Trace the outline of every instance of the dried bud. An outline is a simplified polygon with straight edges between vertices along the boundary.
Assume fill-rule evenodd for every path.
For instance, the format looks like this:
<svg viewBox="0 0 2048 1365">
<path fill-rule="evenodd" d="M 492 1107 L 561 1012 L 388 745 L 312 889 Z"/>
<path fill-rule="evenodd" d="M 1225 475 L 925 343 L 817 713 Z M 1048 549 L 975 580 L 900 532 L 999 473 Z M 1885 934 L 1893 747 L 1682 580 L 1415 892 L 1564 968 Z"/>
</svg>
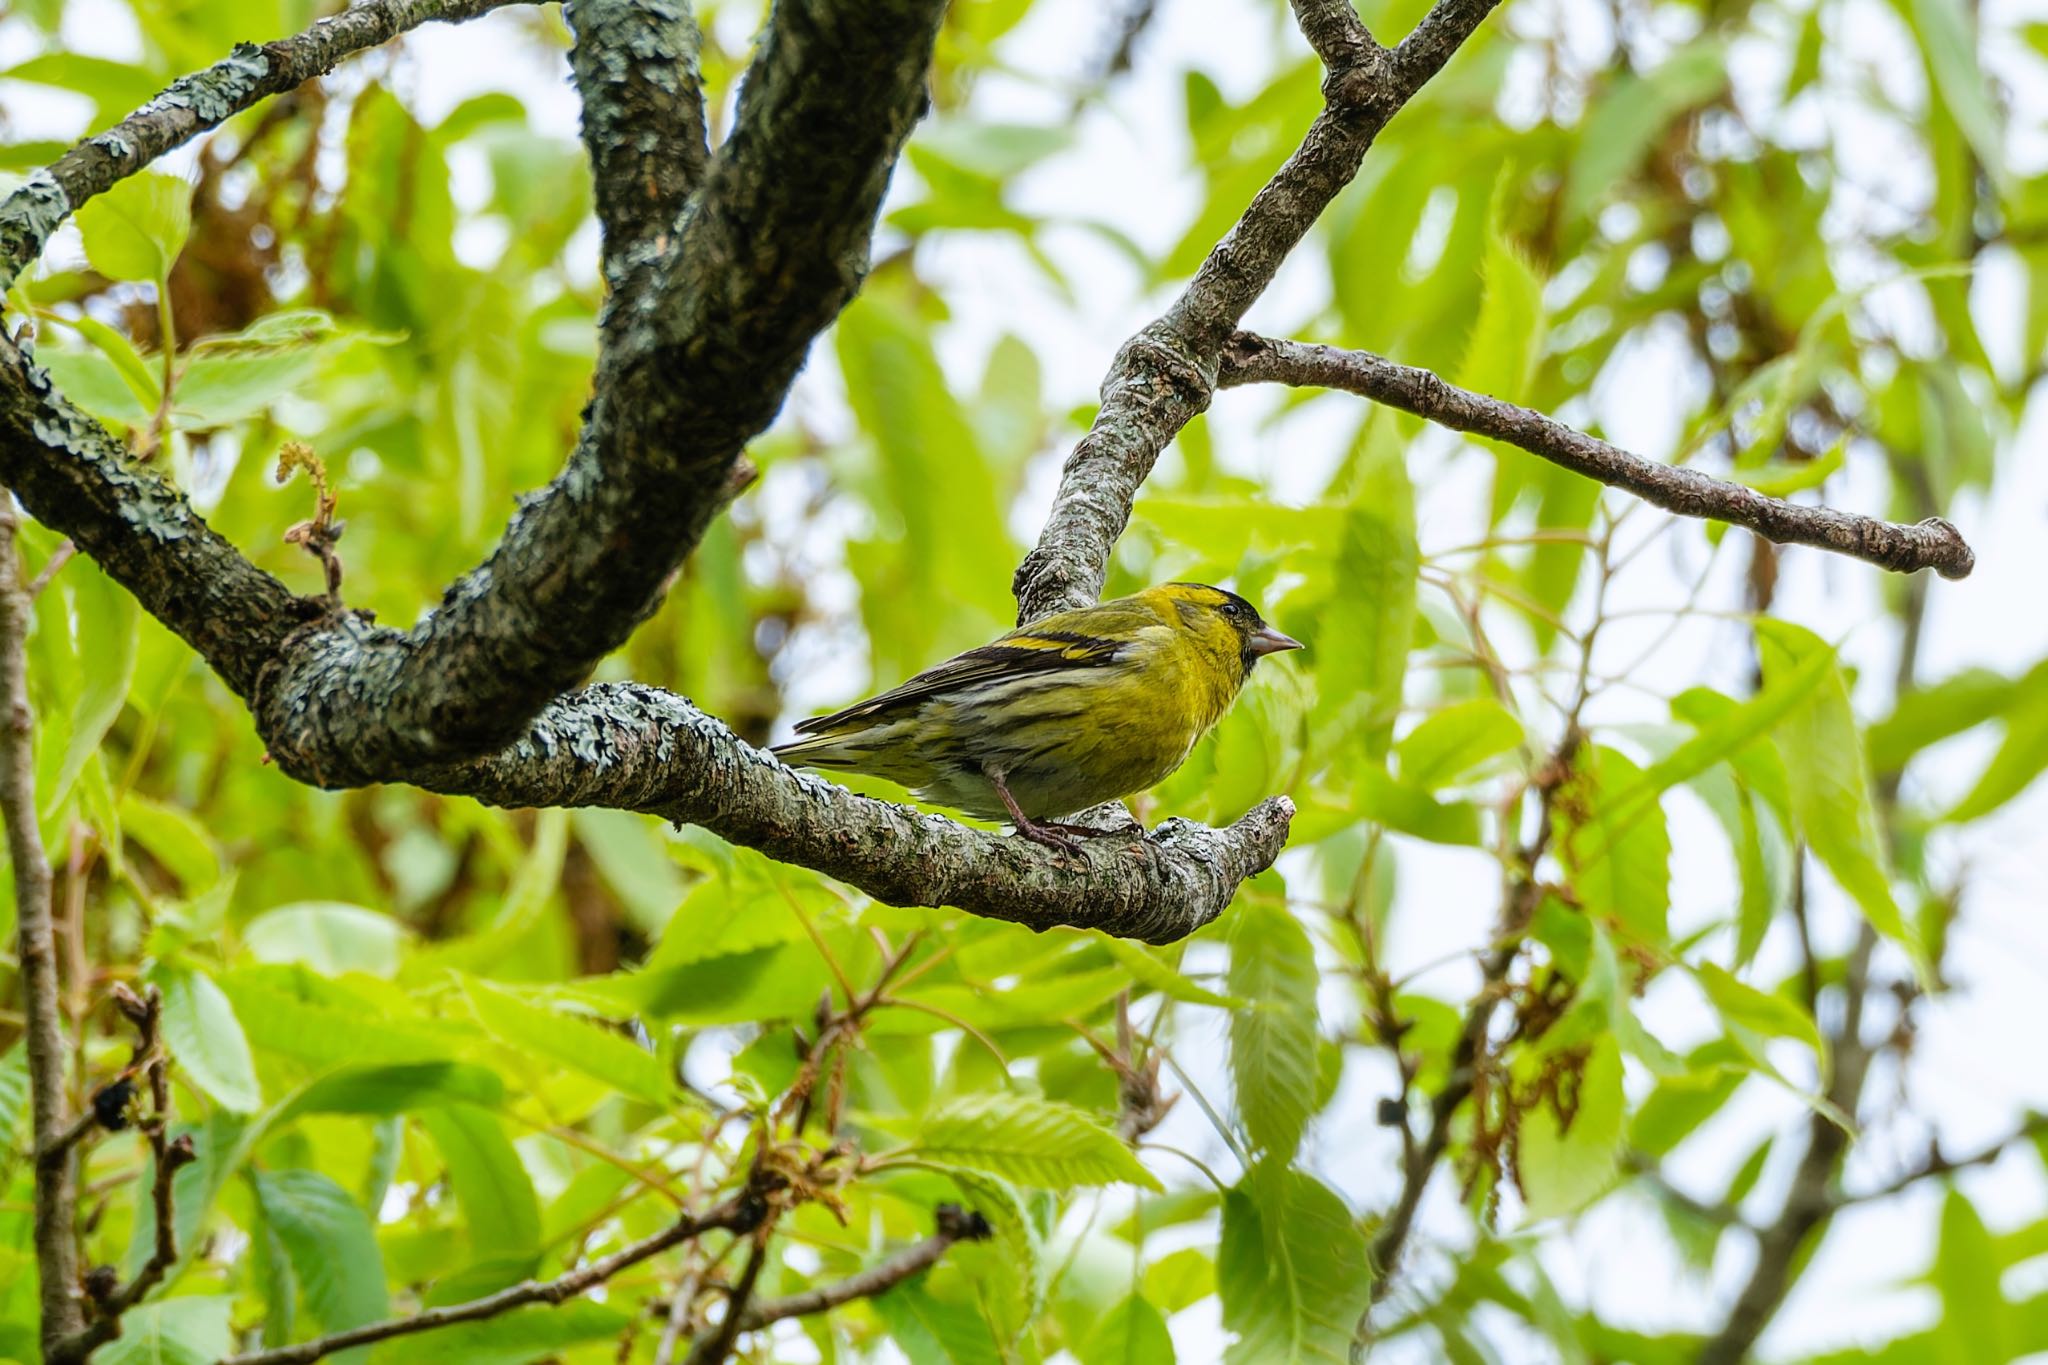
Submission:
<svg viewBox="0 0 2048 1365">
<path fill-rule="evenodd" d="M 1406 1123 L 1408 1112 L 1408 1108 L 1405 1098 L 1395 1097 L 1384 1097 L 1379 1100 L 1376 1113 L 1377 1122 L 1383 1127 L 1399 1127 Z"/>
<path fill-rule="evenodd" d="M 129 1121 L 127 1109 L 134 1097 L 136 1088 L 132 1077 L 123 1076 L 96 1091 L 92 1098 L 92 1105 L 96 1122 L 107 1131 L 118 1132 L 128 1127 Z"/>
</svg>

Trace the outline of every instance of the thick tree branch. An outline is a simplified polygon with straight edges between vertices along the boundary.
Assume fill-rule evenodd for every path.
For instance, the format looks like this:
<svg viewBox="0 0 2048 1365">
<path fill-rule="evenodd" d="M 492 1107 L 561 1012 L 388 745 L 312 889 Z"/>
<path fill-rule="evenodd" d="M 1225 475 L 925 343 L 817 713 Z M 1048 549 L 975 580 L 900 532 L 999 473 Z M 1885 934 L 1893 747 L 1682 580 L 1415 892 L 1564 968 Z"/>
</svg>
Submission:
<svg viewBox="0 0 2048 1365">
<path fill-rule="evenodd" d="M 704 180 L 710 157 L 700 65 L 700 35 L 688 0 L 572 0 L 564 14 L 578 38 L 570 58 L 578 88 L 584 92 L 584 139 L 593 170 L 597 216 L 604 230 L 604 273 L 615 294 L 625 289 L 628 279 L 657 265 L 665 256 L 686 198 Z"/>
<path fill-rule="evenodd" d="M 76 1159 L 63 1115 L 67 1070 L 51 912 L 52 878 L 39 829 L 35 796 L 34 725 L 27 682 L 26 647 L 33 609 L 23 586 L 16 542 L 17 518 L 11 494 L 0 487 L 0 818 L 4 818 L 12 871 L 35 1153 L 34 1236 L 39 1278 L 42 1341 L 46 1352 L 81 1327 L 74 1217 Z"/>
<path fill-rule="evenodd" d="M 571 693 L 546 708 L 523 740 L 492 758 L 414 772 L 409 780 L 420 786 L 504 806 L 600 806 L 640 811 L 705 827 L 732 842 L 835 877 L 888 904 L 946 906 L 1043 930 L 1055 926 L 1095 927 L 1118 936 L 1160 943 L 1182 939 L 1220 914 L 1242 880 L 1269 865 L 1284 843 L 1293 807 L 1284 797 L 1262 803 L 1233 826 L 1217 830 L 1174 818 L 1141 837 L 1089 839 L 1071 856 L 908 807 L 860 796 L 813 775 L 788 768 L 673 694 L 634 684 L 606 684 Z"/>
<path fill-rule="evenodd" d="M 280 767 L 296 777 L 335 785 L 404 778 L 414 766 L 487 753 L 514 739 L 543 704 L 577 682 L 657 607 L 669 578 L 717 512 L 740 449 L 773 419 L 814 337 L 849 300 L 865 272 L 873 222 L 899 149 L 925 105 L 925 78 L 944 0 L 786 0 L 777 6 L 741 94 L 736 126 L 680 220 L 673 249 L 644 289 L 609 313 L 591 410 L 580 444 L 561 477 L 523 506 L 489 560 L 446 592 L 440 608 L 412 632 L 330 632 L 317 648 L 294 649 L 257 699 L 258 719 Z M 602 83 L 583 92 L 597 123 L 619 92 Z"/>
<path fill-rule="evenodd" d="M 991 1227 L 981 1215 L 943 1204 L 937 1211 L 937 1228 L 934 1235 L 875 1265 L 839 1281 L 790 1296 L 753 1303 L 740 1317 L 740 1331 L 756 1330 L 783 1319 L 827 1312 L 857 1299 L 877 1296 L 936 1264 L 956 1242 L 983 1240 L 991 1235 Z"/>
<path fill-rule="evenodd" d="M 761 1196 L 749 1188 L 729 1198 L 700 1216 L 684 1215 L 667 1229 L 554 1279 L 543 1281 L 528 1280 L 488 1296 L 458 1304 L 428 1309 L 410 1317 L 384 1320 L 295 1345 L 227 1357 L 220 1365 L 304 1365 L 345 1349 L 495 1316 L 532 1304 L 560 1304 L 580 1295 L 642 1261 L 717 1229 L 743 1234 L 758 1226 L 768 1211 Z"/>
<path fill-rule="evenodd" d="M 1307 39 L 1326 63 L 1325 104 L 1299 146 L 1258 194 L 1163 316 L 1143 329 L 1118 352 L 1103 383 L 1097 419 L 1065 464 L 1054 506 L 1036 546 L 1017 571 L 1013 585 L 1021 621 L 1097 601 L 1115 542 L 1127 524 L 1132 502 L 1166 444 L 1211 401 L 1221 347 L 1319 216 L 1356 173 L 1375 137 L 1492 7 L 1492 0 L 1441 0 L 1400 49 L 1391 54 L 1372 39 L 1348 0 L 1294 0 L 1294 10 Z"/>
<path fill-rule="evenodd" d="M 1693 470 L 1651 461 L 1575 430 L 1533 410 L 1456 387 L 1427 370 L 1397 364 L 1378 355 L 1240 332 L 1231 337 L 1223 351 L 1218 387 L 1264 382 L 1342 390 L 1405 411 L 1458 431 L 1499 440 L 1678 514 L 1737 524 L 1771 541 L 1816 546 L 1904 573 L 1930 567 L 1951 580 L 1967 576 L 1975 556 L 1954 526 L 1935 516 L 1911 526 L 1783 500 Z"/>
<path fill-rule="evenodd" d="M 55 163 L 35 173 L 0 206 L 0 293 L 10 287 L 23 269 L 38 256 L 52 234 L 81 205 L 198 134 L 213 129 L 267 97 L 283 92 L 334 69 L 343 59 L 429 21 L 460 22 L 522 0 L 364 0 L 359 5 L 317 23 L 301 34 L 261 45 L 243 43 L 219 63 L 181 79 L 114 127 L 75 146 Z"/>
</svg>

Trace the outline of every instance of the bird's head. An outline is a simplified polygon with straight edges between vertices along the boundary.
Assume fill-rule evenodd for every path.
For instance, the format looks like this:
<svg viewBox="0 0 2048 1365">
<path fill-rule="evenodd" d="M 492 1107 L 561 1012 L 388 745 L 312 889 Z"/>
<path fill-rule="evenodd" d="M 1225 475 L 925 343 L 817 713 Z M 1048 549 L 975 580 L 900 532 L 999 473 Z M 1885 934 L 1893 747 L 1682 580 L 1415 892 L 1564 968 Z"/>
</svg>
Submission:
<svg viewBox="0 0 2048 1365">
<path fill-rule="evenodd" d="M 1192 583 L 1166 583 L 1144 595 L 1156 597 L 1178 625 L 1192 635 L 1213 657 L 1237 664 L 1239 681 L 1248 676 L 1259 658 L 1272 653 L 1303 648 L 1303 644 L 1269 626 L 1250 602 L 1235 593 L 1209 585 Z"/>
</svg>

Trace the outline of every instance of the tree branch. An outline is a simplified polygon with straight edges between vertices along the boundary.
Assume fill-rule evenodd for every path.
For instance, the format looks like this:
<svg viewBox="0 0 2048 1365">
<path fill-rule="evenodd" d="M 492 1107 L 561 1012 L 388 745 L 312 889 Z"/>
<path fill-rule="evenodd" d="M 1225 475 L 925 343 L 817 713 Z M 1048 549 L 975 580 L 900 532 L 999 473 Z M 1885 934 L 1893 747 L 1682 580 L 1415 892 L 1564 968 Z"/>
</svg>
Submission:
<svg viewBox="0 0 2048 1365">
<path fill-rule="evenodd" d="M 35 797 L 34 722 L 27 683 L 26 646 L 33 610 L 23 587 L 15 537 L 18 524 L 12 494 L 0 487 L 0 818 L 4 818 L 12 870 L 35 1150 L 34 1239 L 38 1265 L 42 1340 L 46 1352 L 82 1326 L 74 1219 L 76 1161 L 63 1113 L 67 1070 L 52 924 L 50 867 L 41 841 Z"/>
<path fill-rule="evenodd" d="M 546 708 L 522 741 L 493 758 L 412 773 L 414 784 L 503 806 L 601 806 L 639 811 L 702 826 L 737 844 L 834 876 L 889 904 L 947 906 L 1032 927 L 1076 926 L 1155 943 L 1175 942 L 1209 922 L 1228 904 L 1242 880 L 1269 865 L 1284 843 L 1294 806 L 1284 796 L 1260 804 L 1233 826 L 1218 830 L 1174 818 L 1141 837 L 1090 839 L 1073 855 L 967 827 L 945 817 L 855 794 L 816 776 L 788 768 L 675 695 L 636 684 L 604 684 L 565 696 Z"/>
<path fill-rule="evenodd" d="M 1974 554 L 1953 525 L 1937 516 L 1908 526 L 1821 507 L 1796 504 L 1686 468 L 1653 462 L 1566 426 L 1534 410 L 1459 388 L 1426 370 L 1401 365 L 1374 354 L 1239 332 L 1224 347 L 1218 386 L 1225 388 L 1259 382 L 1334 389 L 1356 394 L 1462 432 L 1500 440 L 1567 469 L 1621 489 L 1673 513 L 1740 525 L 1770 541 L 1815 546 L 1905 573 L 1931 568 L 1950 579 L 1965 578 L 1973 566 Z"/>
<path fill-rule="evenodd" d="M 837 1282 L 785 1297 L 757 1302 L 740 1315 L 740 1331 L 756 1330 L 787 1318 L 822 1314 L 860 1298 L 875 1297 L 936 1264 L 956 1242 L 986 1240 L 993 1232 L 982 1215 L 951 1205 L 941 1205 L 937 1210 L 937 1228 L 934 1235 L 873 1266 Z"/>
<path fill-rule="evenodd" d="M 578 37 L 570 56 L 576 83 L 584 98 L 584 139 L 593 170 L 597 216 L 604 229 L 604 275 L 615 293 L 629 293 L 628 280 L 648 272 L 664 258 L 688 194 L 704 181 L 710 158 L 700 64 L 700 35 L 688 0 L 571 0 L 563 13 Z"/>
<path fill-rule="evenodd" d="M 529 1280 L 476 1300 L 425 1310 L 413 1316 L 368 1324 L 304 1343 L 227 1357 L 219 1365 L 305 1365 L 342 1350 L 451 1325 L 493 1317 L 533 1303 L 560 1304 L 583 1293 L 649 1257 L 718 1229 L 743 1234 L 758 1226 L 767 1213 L 767 1204 L 750 1188 L 732 1196 L 700 1216 L 684 1215 L 668 1228 L 583 1267 L 548 1281 Z"/>
<path fill-rule="evenodd" d="M 240 44 L 231 55 L 203 71 L 182 78 L 116 126 L 77 145 L 0 203 L 0 293 L 11 287 L 23 269 L 38 256 L 52 234 L 81 205 L 198 134 L 213 129 L 267 97 L 283 92 L 334 69 L 343 59 L 429 21 L 460 22 L 522 0 L 366 0 L 316 24 L 296 36 L 261 45 Z"/>
<path fill-rule="evenodd" d="M 197 1159 L 191 1136 L 168 1137 L 172 1113 L 167 1071 L 169 1062 L 159 1043 L 162 995 L 153 985 L 144 998 L 117 984 L 114 999 L 138 1032 L 133 1056 L 119 1083 L 126 1084 L 140 1071 L 150 1088 L 152 1112 L 142 1126 L 154 1160 L 151 1193 L 154 1233 L 151 1254 L 128 1283 L 100 1293 L 90 1277 L 87 1285 L 95 1316 L 90 1326 L 46 1348 L 46 1365 L 82 1365 L 98 1347 L 120 1336 L 121 1316 L 144 1299 L 177 1262 L 173 1184 L 178 1170 Z M 99 1121 L 112 1127 L 104 1114 Z"/>
<path fill-rule="evenodd" d="M 1165 446 L 1187 422 L 1206 409 L 1214 390 L 1220 348 L 1319 216 L 1356 173 L 1375 137 L 1491 9 L 1493 0 L 1442 0 L 1394 54 L 1376 43 L 1347 0 L 1292 0 L 1296 17 L 1307 39 L 1326 63 L 1325 104 L 1299 146 L 1262 189 L 1163 316 L 1132 337 L 1117 354 L 1101 387 L 1101 405 L 1091 429 L 1068 458 L 1047 524 L 1013 580 L 1020 622 L 1097 601 L 1115 542 L 1127 524 L 1133 500 Z"/>
</svg>

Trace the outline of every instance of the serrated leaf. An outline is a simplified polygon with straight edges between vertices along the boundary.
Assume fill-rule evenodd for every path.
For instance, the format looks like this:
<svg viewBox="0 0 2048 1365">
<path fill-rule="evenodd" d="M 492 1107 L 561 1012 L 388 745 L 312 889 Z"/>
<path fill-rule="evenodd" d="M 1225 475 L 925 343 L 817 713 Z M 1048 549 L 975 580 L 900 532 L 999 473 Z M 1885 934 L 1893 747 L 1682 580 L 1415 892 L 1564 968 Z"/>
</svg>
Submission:
<svg viewBox="0 0 2048 1365">
<path fill-rule="evenodd" d="M 328 1177 L 314 1170 L 253 1171 L 252 1179 L 265 1220 L 283 1246 L 308 1307 L 324 1331 L 330 1333 L 384 1319 L 390 1312 L 381 1253 L 368 1214 Z M 370 1349 L 366 1346 L 334 1356 L 339 1361 L 367 1361 Z"/>
<path fill-rule="evenodd" d="M 1367 757 L 1378 759 L 1386 754 L 1402 700 L 1409 651 L 1414 640 L 1419 559 L 1415 528 L 1414 491 L 1405 466 L 1405 449 L 1390 421 L 1368 420 L 1356 446 L 1350 499 L 1334 536 L 1335 552 L 1326 571 L 1336 593 L 1322 610 L 1314 640 L 1323 691 L 1316 715 L 1316 749 L 1326 753 L 1359 735 Z"/>
<path fill-rule="evenodd" d="M 1927 686 L 1914 688 L 1898 699 L 1890 716 L 1865 728 L 1866 750 L 1873 773 L 1899 772 L 1922 749 L 1995 718 L 2010 705 L 2021 685 L 1987 668 L 1970 668 Z M 2032 683 L 2048 691 L 2048 669 L 2037 669 L 2038 681 Z"/>
<path fill-rule="evenodd" d="M 153 978 L 163 993 L 162 1030 L 166 1046 L 179 1069 L 224 1108 L 240 1113 L 252 1113 L 262 1106 L 262 1094 L 244 1029 L 228 996 L 211 977 L 192 967 L 166 965 L 158 968 Z"/>
<path fill-rule="evenodd" d="M 280 1108 L 273 1124 L 306 1113 L 330 1113 L 388 1115 L 458 1102 L 491 1109 L 504 1102 L 505 1085 L 496 1072 L 474 1064 L 454 1062 L 424 1062 L 398 1065 L 347 1067 L 316 1079 Z"/>
<path fill-rule="evenodd" d="M 1579 901 L 1588 913 L 1614 920 L 1648 943 L 1661 944 L 1668 937 L 1669 883 L 1672 846 L 1663 809 L 1657 802 L 1629 805 L 1626 816 L 1614 817 L 1609 792 L 1634 790 L 1642 784 L 1644 774 L 1624 755 L 1602 745 L 1586 750 L 1554 803 L 1562 832 L 1558 845 Z"/>
<path fill-rule="evenodd" d="M 1938 1329 L 1939 1359 L 1945 1362 L 2007 1361 L 2016 1357 L 2009 1340 L 2010 1311 L 2000 1289 L 2002 1267 L 1990 1235 L 1978 1211 L 1963 1192 L 1952 1184 L 1945 1195 L 1940 1222 L 1940 1237 L 1932 1275 L 1944 1306 Z"/>
<path fill-rule="evenodd" d="M 1814 853 L 1878 931 L 1904 945 L 1924 972 L 1920 951 L 1893 897 L 1859 734 L 1850 707 L 1846 685 L 1835 662 L 1835 651 L 1808 630 L 1768 618 L 1755 622 L 1765 678 L 1802 675 L 1824 660 L 1817 685 L 1778 723 L 1774 737 L 1786 764 L 1792 803 L 1800 827 Z"/>
<path fill-rule="evenodd" d="M 1371 1279 L 1364 1235 L 1339 1197 L 1313 1177 L 1268 1160 L 1253 1169 L 1225 1198 L 1216 1269 L 1224 1327 L 1236 1336 L 1224 1355 L 1229 1365 L 1295 1365 L 1299 1362 L 1347 1362 L 1359 1315 L 1369 1302 Z"/>
<path fill-rule="evenodd" d="M 1128 1183 L 1155 1190 L 1162 1188 L 1124 1143 L 1081 1110 L 1065 1104 L 1017 1095 L 993 1093 L 954 1102 L 928 1117 L 913 1148 L 917 1153 L 939 1164 L 980 1170 L 1038 1188 L 1062 1190 L 1078 1187 Z"/>
<path fill-rule="evenodd" d="M 1242 903 L 1231 926 L 1228 986 L 1249 1003 L 1232 1014 L 1230 1024 L 1230 1063 L 1239 1118 L 1254 1145 L 1284 1162 L 1291 1157 L 1314 1110 L 1319 1068 L 1316 993 L 1318 979 L 1313 948 L 1304 930 L 1285 909 L 1265 902 Z"/>
</svg>

